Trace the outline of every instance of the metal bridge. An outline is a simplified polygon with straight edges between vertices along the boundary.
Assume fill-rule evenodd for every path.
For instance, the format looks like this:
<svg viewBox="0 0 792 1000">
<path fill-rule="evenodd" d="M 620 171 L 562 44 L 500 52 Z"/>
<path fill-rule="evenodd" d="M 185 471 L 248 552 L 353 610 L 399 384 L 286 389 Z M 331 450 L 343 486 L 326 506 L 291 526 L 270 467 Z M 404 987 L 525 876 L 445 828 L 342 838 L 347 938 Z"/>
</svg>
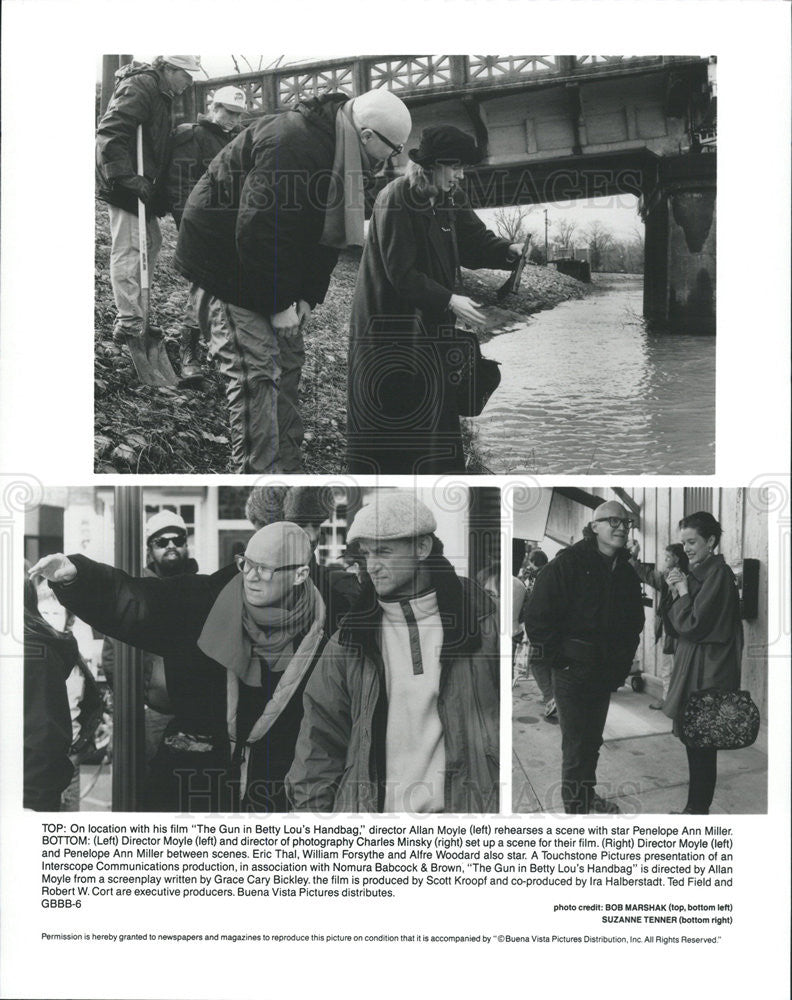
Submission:
<svg viewBox="0 0 792 1000">
<path fill-rule="evenodd" d="M 187 119 L 206 106 L 217 88 L 231 83 L 244 89 L 250 113 L 278 114 L 293 109 L 301 99 L 335 91 L 352 96 L 382 86 L 399 95 L 410 107 L 414 128 L 408 146 L 417 144 L 422 128 L 441 121 L 473 132 L 486 154 L 484 162 L 468 173 L 467 189 L 474 207 L 559 201 L 630 193 L 639 197 L 646 230 L 644 313 L 661 327 L 688 333 L 714 333 L 715 309 L 715 209 L 716 143 L 715 60 L 704 56 L 377 55 L 308 62 L 198 82 L 179 113 Z M 395 162 L 398 170 L 406 161 L 406 153 Z"/>
</svg>

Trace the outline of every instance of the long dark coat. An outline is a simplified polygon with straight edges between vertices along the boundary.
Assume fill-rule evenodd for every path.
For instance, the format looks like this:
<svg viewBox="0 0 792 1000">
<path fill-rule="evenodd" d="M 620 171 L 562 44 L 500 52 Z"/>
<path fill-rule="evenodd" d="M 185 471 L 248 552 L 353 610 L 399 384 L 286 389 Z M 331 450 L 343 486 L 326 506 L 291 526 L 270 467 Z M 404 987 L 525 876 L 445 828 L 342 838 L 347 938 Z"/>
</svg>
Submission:
<svg viewBox="0 0 792 1000">
<path fill-rule="evenodd" d="M 674 733 L 679 736 L 682 711 L 690 694 L 695 691 L 710 689 L 734 691 L 739 689 L 743 646 L 743 633 L 736 579 L 721 554 L 709 557 L 698 565 L 691 568 L 687 576 L 689 593 L 674 600 L 668 613 L 669 620 L 679 637 L 668 692 L 664 700 L 663 713 L 674 720 Z"/>
<path fill-rule="evenodd" d="M 351 317 L 348 394 L 348 468 L 353 473 L 431 474 L 464 471 L 464 458 L 453 378 L 461 363 L 460 345 L 454 334 L 454 316 L 447 307 L 454 288 L 457 264 L 470 268 L 509 268 L 509 243 L 490 232 L 466 204 L 440 203 L 435 207 L 411 188 L 406 178 L 399 178 L 385 187 L 376 200 L 356 284 Z"/>
</svg>

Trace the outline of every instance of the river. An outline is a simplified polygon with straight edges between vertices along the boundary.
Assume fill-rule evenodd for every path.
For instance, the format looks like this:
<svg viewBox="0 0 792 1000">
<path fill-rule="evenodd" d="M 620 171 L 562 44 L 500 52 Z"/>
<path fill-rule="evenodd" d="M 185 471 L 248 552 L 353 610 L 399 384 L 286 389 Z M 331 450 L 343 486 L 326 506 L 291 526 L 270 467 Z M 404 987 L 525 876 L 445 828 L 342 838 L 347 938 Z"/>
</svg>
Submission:
<svg viewBox="0 0 792 1000">
<path fill-rule="evenodd" d="M 482 347 L 486 356 L 502 363 L 500 385 L 481 416 L 474 421 L 477 443 L 491 473 L 557 474 L 712 474 L 715 470 L 715 338 L 650 334 L 642 315 L 642 279 L 636 276 L 597 275 L 591 295 L 534 315 L 517 328 L 494 337 Z"/>
</svg>

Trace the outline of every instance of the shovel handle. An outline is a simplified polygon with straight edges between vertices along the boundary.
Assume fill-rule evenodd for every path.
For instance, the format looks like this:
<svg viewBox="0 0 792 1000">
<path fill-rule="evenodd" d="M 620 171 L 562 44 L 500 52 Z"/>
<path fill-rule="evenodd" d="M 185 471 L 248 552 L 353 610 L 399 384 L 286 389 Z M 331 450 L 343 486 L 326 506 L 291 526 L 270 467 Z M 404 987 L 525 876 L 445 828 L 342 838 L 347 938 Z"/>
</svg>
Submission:
<svg viewBox="0 0 792 1000">
<path fill-rule="evenodd" d="M 148 250 L 148 236 L 146 214 L 146 206 L 142 200 L 138 198 L 138 224 L 140 267 L 141 301 L 143 316 L 143 337 L 147 336 L 149 324 L 149 273 Z M 137 172 L 139 176 L 144 176 L 143 146 L 143 127 L 140 123 L 137 128 Z"/>
</svg>

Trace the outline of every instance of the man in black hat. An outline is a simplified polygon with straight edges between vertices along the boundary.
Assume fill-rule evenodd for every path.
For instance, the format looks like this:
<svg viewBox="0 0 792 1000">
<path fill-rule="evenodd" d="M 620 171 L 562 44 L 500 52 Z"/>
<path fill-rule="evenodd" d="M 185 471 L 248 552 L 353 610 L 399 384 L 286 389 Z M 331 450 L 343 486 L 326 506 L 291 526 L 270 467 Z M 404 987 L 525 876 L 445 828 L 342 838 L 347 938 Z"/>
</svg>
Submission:
<svg viewBox="0 0 792 1000">
<path fill-rule="evenodd" d="M 466 166 L 479 162 L 483 156 L 472 138 L 453 126 L 442 125 L 424 129 L 419 147 L 409 151 L 410 160 L 405 175 L 386 186 L 376 200 L 357 280 L 351 316 L 348 392 L 348 469 L 355 473 L 435 474 L 464 472 L 464 454 L 460 426 L 460 389 L 469 383 L 465 375 L 479 346 L 472 337 L 454 329 L 458 320 L 469 329 L 487 322 L 477 303 L 456 291 L 458 268 L 510 268 L 522 251 L 522 246 L 497 237 L 473 212 L 459 187 Z"/>
</svg>

